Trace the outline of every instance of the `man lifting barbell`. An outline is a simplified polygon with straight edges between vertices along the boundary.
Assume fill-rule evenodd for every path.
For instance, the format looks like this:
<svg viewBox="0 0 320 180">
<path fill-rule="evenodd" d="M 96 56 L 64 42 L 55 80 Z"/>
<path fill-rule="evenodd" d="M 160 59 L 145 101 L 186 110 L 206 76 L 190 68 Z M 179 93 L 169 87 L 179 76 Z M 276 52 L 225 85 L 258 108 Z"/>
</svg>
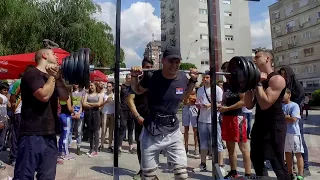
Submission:
<svg viewBox="0 0 320 180">
<path fill-rule="evenodd" d="M 162 61 L 164 69 L 153 72 L 153 74 L 145 73 L 142 80 L 139 83 L 138 77 L 142 72 L 142 67 L 132 67 L 131 72 L 132 77 L 131 86 L 132 90 L 137 94 L 141 94 L 148 90 L 148 101 L 149 113 L 144 122 L 144 127 L 140 136 L 141 144 L 141 166 L 143 177 L 143 179 L 157 179 L 156 172 L 158 165 L 157 159 L 161 150 L 166 149 L 167 151 L 168 163 L 172 164 L 173 171 L 176 179 L 188 179 L 187 168 L 187 158 L 184 146 L 182 133 L 179 128 L 179 121 L 176 116 L 180 104 L 185 97 L 190 95 L 195 86 L 198 76 L 196 69 L 191 69 L 189 83 L 187 76 L 183 72 L 179 72 L 179 69 L 181 61 L 181 55 L 180 50 L 174 47 L 169 47 L 164 51 Z"/>
<path fill-rule="evenodd" d="M 287 125 L 286 124 L 285 117 L 282 108 L 282 102 L 285 91 L 285 86 L 286 86 L 284 78 L 280 76 L 277 72 L 274 72 L 272 65 L 274 58 L 272 52 L 262 50 L 255 53 L 254 62 L 261 72 L 260 82 L 256 85 L 254 90 L 248 90 L 245 94 L 245 104 L 248 109 L 252 109 L 256 105 L 255 123 L 254 123 L 251 134 L 251 159 L 257 176 L 268 176 L 268 172 L 264 167 L 264 162 L 266 159 L 270 161 L 273 169 L 278 179 L 285 180 L 289 180 L 290 178 L 284 162 L 284 145 Z"/>
<path fill-rule="evenodd" d="M 37 64 L 36 68 L 31 69 L 24 74 L 21 80 L 21 97 L 24 101 L 21 110 L 21 122 L 19 132 L 18 151 L 14 173 L 14 180 L 27 179 L 34 179 L 35 171 L 37 171 L 36 179 L 55 179 L 56 171 L 57 153 L 57 148 L 56 129 L 60 128 L 56 117 L 58 104 L 57 105 L 58 100 L 57 97 L 64 101 L 68 101 L 68 91 L 60 76 L 60 70 L 57 64 L 57 57 L 51 49 L 41 49 L 35 53 L 35 60 Z"/>
</svg>

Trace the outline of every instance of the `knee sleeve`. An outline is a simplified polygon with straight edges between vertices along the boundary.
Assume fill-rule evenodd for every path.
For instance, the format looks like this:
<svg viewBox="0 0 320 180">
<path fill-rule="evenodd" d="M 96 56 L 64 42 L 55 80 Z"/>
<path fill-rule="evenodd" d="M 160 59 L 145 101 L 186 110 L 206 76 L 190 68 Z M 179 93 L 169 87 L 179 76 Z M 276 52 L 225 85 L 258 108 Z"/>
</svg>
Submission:
<svg viewBox="0 0 320 180">
<path fill-rule="evenodd" d="M 176 179 L 183 180 L 188 179 L 188 175 L 186 167 L 179 165 L 173 165 L 173 170 L 175 178 Z"/>
<path fill-rule="evenodd" d="M 145 180 L 156 180 L 158 179 L 156 174 L 157 168 L 152 168 L 154 169 L 142 170 L 142 179 Z"/>
</svg>

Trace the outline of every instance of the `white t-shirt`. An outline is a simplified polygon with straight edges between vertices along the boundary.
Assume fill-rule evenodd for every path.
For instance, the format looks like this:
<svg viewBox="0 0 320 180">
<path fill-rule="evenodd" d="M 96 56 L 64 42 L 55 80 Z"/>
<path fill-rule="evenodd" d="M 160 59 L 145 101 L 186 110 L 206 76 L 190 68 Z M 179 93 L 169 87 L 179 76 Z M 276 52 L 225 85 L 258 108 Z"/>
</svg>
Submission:
<svg viewBox="0 0 320 180">
<path fill-rule="evenodd" d="M 304 104 L 308 104 L 310 100 L 308 96 L 305 96 L 304 100 Z"/>
<path fill-rule="evenodd" d="M 2 105 L 1 103 L 0 106 L 0 115 L 1 115 L 0 117 L 0 121 L 3 121 L 5 115 L 6 117 L 7 115 L 7 109 L 8 99 L 5 95 L 1 94 L 0 93 L 0 97 L 3 101 Z"/>
<path fill-rule="evenodd" d="M 104 94 L 103 98 L 103 102 L 104 102 L 109 98 L 107 97 L 111 97 L 112 99 L 112 101 L 105 104 L 102 109 L 101 112 L 104 114 L 114 114 L 115 109 L 114 106 L 115 106 L 114 101 L 114 93 L 110 94 L 111 95 Z"/>
<path fill-rule="evenodd" d="M 208 94 L 209 100 L 210 98 L 211 103 L 221 102 L 222 100 L 223 93 L 222 89 L 218 86 L 216 86 L 216 101 L 214 102 L 211 101 L 211 89 L 210 87 L 205 89 L 204 85 L 203 87 L 200 87 L 197 92 L 197 97 L 196 104 L 208 104 L 210 103 L 207 97 Z M 201 107 L 200 109 L 199 122 L 207 123 L 211 123 L 211 108 L 209 108 Z M 217 115 L 218 117 L 219 115 L 219 111 Z M 205 92 L 206 89 L 206 93 Z M 205 94 L 207 93 L 207 95 Z"/>
<path fill-rule="evenodd" d="M 247 109 L 244 105 L 242 108 L 242 112 L 245 113 L 252 113 L 252 109 L 248 110 L 250 109 Z"/>
</svg>

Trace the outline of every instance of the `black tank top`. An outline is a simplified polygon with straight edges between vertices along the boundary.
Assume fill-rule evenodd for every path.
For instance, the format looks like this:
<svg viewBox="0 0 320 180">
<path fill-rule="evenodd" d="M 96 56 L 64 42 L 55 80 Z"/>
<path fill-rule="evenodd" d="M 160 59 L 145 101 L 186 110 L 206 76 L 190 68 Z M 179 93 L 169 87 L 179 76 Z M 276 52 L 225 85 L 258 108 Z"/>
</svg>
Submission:
<svg viewBox="0 0 320 180">
<path fill-rule="evenodd" d="M 282 124 L 286 123 L 285 120 L 284 111 L 283 113 L 282 107 L 283 97 L 285 93 L 285 87 L 277 99 L 274 104 L 267 109 L 265 110 L 261 110 L 260 106 L 257 102 L 256 105 L 256 112 L 255 116 L 256 118 L 255 123 L 263 125 L 269 125 L 277 123 L 278 124 Z M 269 81 L 272 76 L 279 75 L 277 72 L 273 72 L 268 75 L 266 80 L 262 82 L 264 90 L 265 88 L 266 90 L 269 86 Z"/>
<path fill-rule="evenodd" d="M 125 111 L 129 111 L 130 110 L 128 105 L 127 102 L 127 98 L 130 93 L 131 89 L 131 87 L 124 84 L 121 85 L 120 98 L 121 103 L 120 106 L 121 110 Z"/>
<path fill-rule="evenodd" d="M 230 86 L 227 82 L 223 84 L 223 89 L 225 96 L 225 100 L 226 106 L 231 106 L 235 104 L 240 101 L 240 98 L 238 93 L 234 93 L 231 91 L 231 87 Z M 242 114 L 242 108 L 238 108 L 240 109 L 236 109 L 228 111 L 223 113 L 224 116 L 237 116 Z"/>
</svg>

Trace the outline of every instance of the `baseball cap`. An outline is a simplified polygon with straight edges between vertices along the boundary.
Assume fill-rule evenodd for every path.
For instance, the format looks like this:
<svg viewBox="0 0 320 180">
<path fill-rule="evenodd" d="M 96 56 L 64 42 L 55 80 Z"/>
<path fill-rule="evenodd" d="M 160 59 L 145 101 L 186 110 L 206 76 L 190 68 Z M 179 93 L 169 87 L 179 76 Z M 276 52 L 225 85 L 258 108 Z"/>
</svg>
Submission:
<svg viewBox="0 0 320 180">
<path fill-rule="evenodd" d="M 180 59 L 180 60 L 182 59 L 180 49 L 176 47 L 167 47 L 163 54 L 163 58 L 170 60 L 173 59 Z"/>
</svg>

